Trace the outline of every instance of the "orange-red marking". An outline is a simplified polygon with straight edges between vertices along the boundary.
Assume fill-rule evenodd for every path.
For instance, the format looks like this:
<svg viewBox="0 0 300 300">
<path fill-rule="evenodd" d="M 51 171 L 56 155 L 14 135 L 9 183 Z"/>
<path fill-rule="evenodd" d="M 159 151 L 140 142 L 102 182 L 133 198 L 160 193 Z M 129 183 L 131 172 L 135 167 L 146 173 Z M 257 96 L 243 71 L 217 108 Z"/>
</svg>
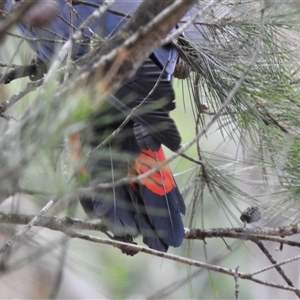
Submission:
<svg viewBox="0 0 300 300">
<path fill-rule="evenodd" d="M 71 134 L 68 138 L 69 142 L 70 152 L 71 157 L 75 163 L 79 164 L 83 157 L 82 150 L 82 145 L 81 140 L 79 132 Z M 83 166 L 80 171 L 80 172 L 83 176 L 88 177 L 88 172 L 86 166 Z"/>
<path fill-rule="evenodd" d="M 172 174 L 168 165 L 166 165 L 148 177 L 141 180 L 141 183 L 144 185 L 154 193 L 162 196 L 171 191 L 177 186 L 173 178 Z M 134 164 L 134 168 L 139 175 L 143 174 L 151 169 L 156 167 L 157 165 L 166 161 L 166 158 L 162 146 L 157 152 L 149 150 L 142 150 L 142 152 L 136 160 Z"/>
</svg>

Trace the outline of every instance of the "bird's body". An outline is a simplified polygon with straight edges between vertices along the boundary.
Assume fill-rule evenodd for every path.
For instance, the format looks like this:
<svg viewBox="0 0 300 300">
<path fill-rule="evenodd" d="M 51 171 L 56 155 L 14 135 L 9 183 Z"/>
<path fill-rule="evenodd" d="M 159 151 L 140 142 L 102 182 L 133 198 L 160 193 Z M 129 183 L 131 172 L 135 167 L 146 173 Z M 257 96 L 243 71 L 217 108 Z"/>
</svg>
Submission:
<svg viewBox="0 0 300 300">
<path fill-rule="evenodd" d="M 179 148 L 181 140 L 180 135 L 174 122 L 168 113 L 175 108 L 174 101 L 175 97 L 172 85 L 173 72 L 178 58 L 178 53 L 172 45 L 167 45 L 156 50 L 142 65 L 133 77 L 111 97 L 117 102 L 108 102 L 92 114 L 89 121 L 90 129 L 83 134 L 83 142 L 93 148 L 97 147 L 100 143 L 120 126 L 129 112 L 138 105 L 140 105 L 137 112 L 117 135 L 113 137 L 105 147 L 93 151 L 87 162 L 87 169 L 90 183 L 94 184 L 109 182 L 114 182 L 126 176 L 137 176 L 142 175 L 166 161 L 162 144 L 174 151 Z M 168 166 L 164 164 L 148 177 L 142 178 L 140 181 L 96 191 L 88 195 L 83 195 L 81 199 L 82 206 L 88 215 L 93 218 L 101 218 L 109 231 L 113 233 L 115 237 L 126 241 L 130 241 L 141 233 L 144 241 L 150 248 L 166 252 L 169 246 L 177 247 L 181 245 L 184 235 L 184 229 L 181 215 L 185 213 L 185 206 L 172 174 Z M 49 65 L 56 53 L 61 40 L 66 40 L 96 8 L 82 4 L 75 5 L 71 8 L 62 0 L 56 0 L 58 11 L 58 15 L 42 26 L 19 24 L 23 36 L 43 39 L 36 42 L 30 42 L 31 47 L 37 52 L 38 59 Z M 112 9 L 104 15 L 84 31 L 82 43 L 73 47 L 72 58 L 77 59 L 89 52 L 89 43 L 93 31 L 103 38 L 113 35 L 129 20 L 123 16 L 135 10 L 140 1 L 125 5 L 125 1 L 117 0 Z M 96 4 L 102 1 L 93 0 L 92 3 Z M 115 14 L 111 11 L 118 11 L 123 14 Z M 54 42 L 48 42 L 52 38 Z"/>
<path fill-rule="evenodd" d="M 117 236 L 122 237 L 125 228 L 126 236 L 136 236 L 141 232 L 145 243 L 152 248 L 165 252 L 169 246 L 179 246 L 182 242 L 184 231 L 181 216 L 185 211 L 184 203 L 168 166 L 165 166 L 149 177 L 139 182 L 120 186 L 113 189 L 108 189 L 94 194 L 94 204 L 92 214 L 107 220 L 111 224 L 107 227 Z M 169 109 L 174 107 L 173 101 L 175 96 L 173 91 L 171 82 L 166 75 L 161 78 L 154 93 L 145 100 L 145 106 L 149 105 L 149 109 L 141 107 L 141 113 L 137 116 L 152 127 L 150 134 L 147 126 L 131 119 L 121 131 L 111 142 L 108 146 L 101 150 L 93 152 L 88 163 L 88 169 L 92 171 L 91 176 L 97 182 L 103 180 L 116 181 L 128 175 L 132 176 L 141 175 L 166 160 L 161 144 L 167 145 L 171 148 L 176 149 L 180 146 L 180 137 L 174 122 L 169 116 Z M 133 108 L 146 98 L 160 76 L 161 69 L 149 58 L 142 65 L 134 78 L 127 84 L 118 90 L 115 96 L 123 102 L 127 104 L 126 108 Z M 119 127 L 124 118 L 123 113 L 111 105 L 108 110 L 96 112 L 91 118 L 91 138 L 89 144 L 94 148 L 103 140 Z M 159 106 L 156 102 L 162 99 L 168 104 L 154 110 L 152 104 Z M 82 203 L 84 208 L 89 200 L 84 197 Z M 115 203 L 112 207 L 112 199 L 115 199 Z M 107 117 L 113 115 L 114 119 Z M 126 101 L 129 94 L 130 100 Z M 89 207 L 86 211 L 90 211 Z"/>
</svg>

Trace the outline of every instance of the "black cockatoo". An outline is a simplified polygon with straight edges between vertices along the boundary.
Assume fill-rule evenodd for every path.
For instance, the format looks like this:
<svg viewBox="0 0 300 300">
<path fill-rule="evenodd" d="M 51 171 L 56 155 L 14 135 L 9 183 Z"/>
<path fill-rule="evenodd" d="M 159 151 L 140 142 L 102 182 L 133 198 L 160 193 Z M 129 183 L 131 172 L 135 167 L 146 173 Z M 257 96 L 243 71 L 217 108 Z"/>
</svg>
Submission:
<svg viewBox="0 0 300 300">
<path fill-rule="evenodd" d="M 89 182 L 95 184 L 115 181 L 126 176 L 134 176 L 141 175 L 166 160 L 162 144 L 175 152 L 180 146 L 181 138 L 176 126 L 169 114 L 175 107 L 174 101 L 175 97 L 172 85 L 173 75 L 178 58 L 178 53 L 174 46 L 170 44 L 158 49 L 145 61 L 132 78 L 112 96 L 122 105 L 118 107 L 108 101 L 90 116 L 89 123 L 89 129 L 81 133 L 82 143 L 93 148 L 97 147 L 101 142 L 120 126 L 128 112 L 143 102 L 137 113 L 111 141 L 103 148 L 94 150 L 87 161 L 86 168 Z M 153 174 L 139 181 L 93 192 L 81 197 L 81 203 L 88 216 L 102 219 L 108 231 L 112 233 L 116 239 L 132 242 L 134 238 L 141 234 L 144 242 L 151 248 L 161 251 L 166 252 L 169 246 L 177 247 L 181 245 L 184 237 L 184 228 L 181 215 L 185 213 L 185 205 L 169 167 L 165 165 Z M 37 61 L 49 66 L 61 44 L 61 40 L 67 40 L 70 36 L 95 9 L 96 5 L 101 5 L 102 0 L 89 0 L 90 4 L 68 4 L 63 0 L 53 0 L 53 5 L 48 15 L 42 16 L 27 14 L 18 25 L 23 36 L 36 39 L 29 39 L 30 46 L 37 54 Z M 126 16 L 134 11 L 141 1 L 127 1 L 117 0 L 110 9 L 88 28 L 84 31 L 81 43 L 73 45 L 72 56 L 73 61 L 80 58 L 90 50 L 90 40 L 94 33 L 104 39 L 113 35 L 127 22 Z M 6 10 L 9 11 L 15 4 L 8 0 Z"/>
</svg>

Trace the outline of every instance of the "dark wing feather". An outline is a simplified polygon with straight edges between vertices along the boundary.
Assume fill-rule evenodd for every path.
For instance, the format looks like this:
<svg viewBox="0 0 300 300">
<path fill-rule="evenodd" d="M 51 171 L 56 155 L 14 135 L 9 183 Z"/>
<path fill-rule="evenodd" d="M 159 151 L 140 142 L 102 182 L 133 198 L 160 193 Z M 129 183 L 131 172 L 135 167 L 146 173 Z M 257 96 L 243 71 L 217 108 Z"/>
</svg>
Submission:
<svg viewBox="0 0 300 300">
<path fill-rule="evenodd" d="M 163 144 L 172 150 L 177 150 L 181 142 L 181 138 L 174 121 L 170 118 L 169 113 L 175 106 L 174 101 L 175 97 L 172 85 L 172 76 L 178 57 L 178 51 L 170 44 L 158 49 L 146 60 L 130 81 L 108 99 L 111 106 L 107 111 L 103 112 L 101 108 L 91 116 L 91 139 L 87 138 L 87 142 L 92 148 L 98 145 L 106 136 L 117 128 L 132 109 L 139 105 L 139 109 L 122 131 L 112 139 L 110 144 L 100 151 L 94 151 L 87 163 L 87 171 L 90 181 L 94 183 L 113 182 L 127 175 L 128 169 L 136 175 L 141 175 L 165 160 L 161 144 Z M 94 192 L 90 195 L 84 195 L 81 200 L 82 206 L 90 217 L 101 217 L 109 230 L 117 237 L 136 236 L 141 232 L 145 243 L 154 249 L 166 252 L 169 246 L 178 246 L 182 243 L 184 232 L 181 214 L 185 212 L 185 206 L 172 175 L 168 167 L 164 167 L 148 178 L 144 179 L 138 184 L 125 185 Z M 81 4 L 73 6 L 71 10 L 64 0 L 56 0 L 61 7 L 59 15 L 43 27 L 31 26 L 24 24 L 19 24 L 20 30 L 24 36 L 37 38 L 37 42 L 31 42 L 30 46 L 37 52 L 38 58 L 49 65 L 61 44 L 58 40 L 68 40 L 70 35 L 70 19 L 74 30 L 93 12 L 95 8 Z M 89 51 L 89 43 L 93 32 L 100 28 L 97 32 L 104 38 L 117 32 L 122 25 L 128 20 L 121 15 L 108 12 L 102 16 L 83 33 L 83 41 L 74 45 L 72 55 L 74 59 L 80 58 Z M 114 9 L 122 11 L 125 1 L 117 0 Z M 90 0 L 95 4 L 102 4 L 100 0 Z M 138 5 L 133 5 L 130 9 L 135 10 Z M 8 10 L 12 1 L 8 1 Z"/>
<path fill-rule="evenodd" d="M 148 177 L 141 180 L 138 186 L 138 189 L 144 211 L 141 212 L 147 215 L 150 223 L 158 237 L 165 245 L 177 247 L 182 243 L 184 235 L 184 228 L 181 215 L 185 213 L 185 207 L 183 199 L 178 189 L 171 172 L 168 166 L 165 166 Z M 149 170 L 164 162 L 166 160 L 162 147 L 156 152 L 149 150 L 143 150 L 133 166 L 138 175 L 143 174 Z M 140 229 L 143 233 L 143 228 Z"/>
</svg>

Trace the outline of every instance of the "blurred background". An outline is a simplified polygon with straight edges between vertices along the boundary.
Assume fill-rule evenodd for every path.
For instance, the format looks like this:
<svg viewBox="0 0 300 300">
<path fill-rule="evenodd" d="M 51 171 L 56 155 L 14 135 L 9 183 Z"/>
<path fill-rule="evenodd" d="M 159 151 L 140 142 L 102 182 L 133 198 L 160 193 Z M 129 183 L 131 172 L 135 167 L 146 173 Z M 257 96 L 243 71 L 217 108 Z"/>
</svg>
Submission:
<svg viewBox="0 0 300 300">
<path fill-rule="evenodd" d="M 35 227 L 19 242 L 0 256 L 0 299 L 7 299 L 234 299 L 235 282 L 232 277 L 141 253 L 131 257 L 123 255 L 120 250 L 107 245 L 97 244 L 83 240 L 69 238 L 63 234 L 46 228 Z M 271 128 L 276 143 L 260 144 L 256 147 L 244 147 L 255 144 L 266 128 L 257 123 L 255 134 L 237 126 L 244 122 L 242 116 L 237 123 L 230 114 L 225 114 L 210 127 L 196 144 L 186 152 L 189 156 L 203 160 L 206 164 L 212 185 L 203 182 L 203 168 L 179 156 L 171 165 L 177 184 L 184 197 L 188 209 L 184 221 L 185 227 L 208 228 L 223 228 L 244 226 L 239 219 L 241 212 L 251 204 L 258 205 L 262 212 L 262 220 L 250 226 L 275 226 L 297 222 L 299 203 L 297 199 L 298 174 L 293 174 L 294 185 L 282 186 L 278 173 L 283 177 L 284 169 L 281 165 L 286 162 L 290 147 L 295 146 L 294 137 L 283 137 L 276 129 Z M 76 189 L 76 183 L 69 180 L 73 170 L 65 142 L 70 121 L 63 111 L 56 111 L 51 105 L 51 97 L 58 83 L 53 82 L 44 89 L 42 93 L 38 90 L 27 94 L 7 111 L 8 119 L 0 118 L 1 146 L 1 168 L 3 175 L 0 181 L 0 212 L 35 215 L 51 199 L 51 195 L 66 195 Z M 231 269 L 238 267 L 240 272 L 249 273 L 271 264 L 257 246 L 251 242 L 232 239 L 213 238 L 205 241 L 185 241 L 179 249 L 169 249 L 170 253 Z M 182 135 L 183 145 L 195 137 L 196 133 L 208 123 L 220 105 L 219 99 L 214 99 L 207 88 L 199 88 L 201 103 L 207 103 L 209 113 L 202 113 L 199 125 L 192 87 L 194 76 L 186 80 L 174 80 L 177 108 L 172 113 Z M 27 65 L 35 55 L 25 42 L 9 34 L 0 47 L 0 61 L 6 64 Z M 238 280 L 240 299 L 295 299 L 296 295 L 292 292 L 276 289 L 245 280 Z M 268 26 L 275 22 L 274 15 L 278 16 L 281 32 L 298 17 L 300 6 L 297 1 L 281 6 L 271 7 L 269 13 L 270 20 Z M 77 200 L 63 198 L 51 210 L 48 215 L 63 216 L 68 215 L 83 219 L 87 218 Z M 0 85 L 0 99 L 2 103 L 25 88 L 30 81 L 26 78 L 15 80 L 7 85 Z M 265 246 L 277 262 L 298 255 L 299 249 L 285 246 L 283 251 L 278 251 L 278 244 L 266 241 Z M 80 110 L 80 104 L 86 95 L 79 93 L 70 94 L 62 101 L 72 119 Z M 17 225 L 0 224 L 0 237 L 1 245 L 23 226 Z M 299 285 L 299 262 L 282 266 L 295 286 Z M 249 5 L 257 15 L 245 14 L 245 8 L 238 7 L 239 16 L 252 17 L 256 26 L 260 16 L 258 7 L 262 1 L 251 1 Z M 225 22 L 232 12 L 229 5 L 236 1 L 227 1 L 228 10 L 215 8 L 216 23 Z M 262 280 L 285 284 L 276 271 L 270 270 L 258 276 Z M 27 126 L 19 127 L 19 121 L 42 107 L 43 115 L 35 114 Z M 280 82 L 282 90 L 278 90 L 278 107 L 283 107 L 283 99 L 288 93 Z M 257 96 L 252 103 L 270 101 L 253 89 Z M 291 75 L 297 76 L 298 65 L 292 69 L 289 61 L 284 71 L 291 70 Z M 28 191 L 36 191 L 35 194 L 16 192 L 16 187 L 22 187 Z M 279 145 L 274 155 L 266 153 L 270 146 Z M 280 115 L 283 119 L 293 114 L 286 109 Z M 265 81 L 276 81 L 275 71 Z M 102 233 L 86 231 L 91 235 L 105 237 Z M 231 29 L 240 23 L 231 19 Z M 295 32 L 289 31 L 295 42 L 298 36 Z M 10 33 L 18 34 L 17 28 L 11 28 Z M 285 65 L 280 65 L 279 58 L 277 68 L 284 69 Z M 253 126 L 256 115 L 250 121 L 249 126 Z M 257 33 L 253 32 L 249 39 L 257 37 Z M 296 128 L 298 120 L 293 117 L 293 123 Z M 136 241 L 141 246 L 143 242 L 139 237 Z M 250 107 L 245 107 L 238 112 L 247 111 Z M 296 86 L 292 91 L 297 95 L 298 90 Z M 173 154 L 166 149 L 168 157 Z M 268 159 L 262 160 L 264 153 Z M 1 73 L 8 68 L 2 67 Z M 245 119 L 252 117 L 245 114 Z M 298 101 L 295 95 L 294 102 Z"/>
</svg>

